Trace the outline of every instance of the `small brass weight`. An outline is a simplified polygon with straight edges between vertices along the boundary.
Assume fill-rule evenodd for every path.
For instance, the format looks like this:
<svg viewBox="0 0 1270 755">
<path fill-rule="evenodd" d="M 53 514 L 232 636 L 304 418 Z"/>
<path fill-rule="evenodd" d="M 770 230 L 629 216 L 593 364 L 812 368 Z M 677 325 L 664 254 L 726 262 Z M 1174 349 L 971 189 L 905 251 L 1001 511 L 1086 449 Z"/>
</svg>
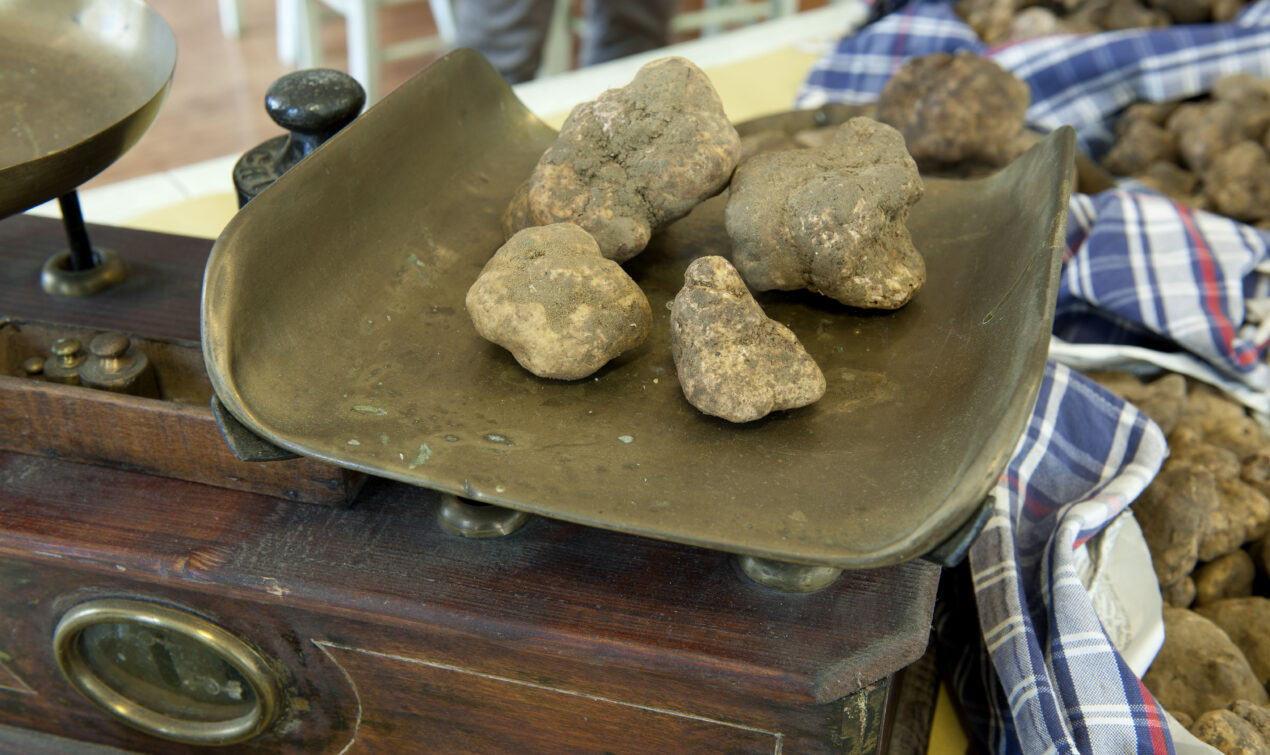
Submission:
<svg viewBox="0 0 1270 755">
<path fill-rule="evenodd" d="M 120 332 L 107 332 L 96 336 L 89 343 L 89 355 L 79 367 L 80 383 L 85 386 L 124 394 L 154 398 L 158 398 L 158 390 L 153 367 L 146 355 L 132 346 L 128 337 Z"/>
<path fill-rule="evenodd" d="M 74 338 L 61 338 L 54 342 L 50 349 L 51 355 L 44 360 L 41 371 L 46 380 L 71 385 L 80 385 L 79 371 L 87 356 L 82 351 L 80 342 Z"/>
</svg>

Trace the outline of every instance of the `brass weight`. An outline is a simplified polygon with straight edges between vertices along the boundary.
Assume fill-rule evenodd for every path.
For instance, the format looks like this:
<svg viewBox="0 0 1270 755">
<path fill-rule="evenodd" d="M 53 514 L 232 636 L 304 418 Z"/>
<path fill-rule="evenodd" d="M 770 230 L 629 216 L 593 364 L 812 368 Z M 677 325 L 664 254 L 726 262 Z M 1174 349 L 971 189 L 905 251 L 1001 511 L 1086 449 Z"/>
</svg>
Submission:
<svg viewBox="0 0 1270 755">
<path fill-rule="evenodd" d="M 47 380 L 72 385 L 80 385 L 79 370 L 86 358 L 79 341 L 74 338 L 59 338 L 50 348 L 51 355 L 44 360 L 42 372 Z"/>
<path fill-rule="evenodd" d="M 132 346 L 128 337 L 120 332 L 108 332 L 95 336 L 89 344 L 90 355 L 79 368 L 80 383 L 85 386 L 113 392 L 152 398 L 158 398 L 158 390 L 153 367 L 146 355 Z"/>
</svg>

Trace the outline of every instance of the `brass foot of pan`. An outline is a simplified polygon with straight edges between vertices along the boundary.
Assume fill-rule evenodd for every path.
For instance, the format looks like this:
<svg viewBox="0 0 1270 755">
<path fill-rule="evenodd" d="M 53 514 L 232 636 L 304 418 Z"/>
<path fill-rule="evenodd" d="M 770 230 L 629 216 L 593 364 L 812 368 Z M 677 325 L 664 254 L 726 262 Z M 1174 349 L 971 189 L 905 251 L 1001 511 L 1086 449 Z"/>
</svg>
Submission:
<svg viewBox="0 0 1270 755">
<path fill-rule="evenodd" d="M 440 497 L 437 519 L 442 528 L 450 534 L 470 538 L 493 538 L 507 536 L 520 528 L 533 516 L 525 512 L 471 501 L 444 492 Z"/>
<path fill-rule="evenodd" d="M 834 582 L 842 572 L 840 568 L 791 563 L 742 555 L 737 555 L 736 561 L 740 569 L 748 578 L 761 585 L 778 591 L 794 593 L 810 593 L 826 588 Z"/>
</svg>

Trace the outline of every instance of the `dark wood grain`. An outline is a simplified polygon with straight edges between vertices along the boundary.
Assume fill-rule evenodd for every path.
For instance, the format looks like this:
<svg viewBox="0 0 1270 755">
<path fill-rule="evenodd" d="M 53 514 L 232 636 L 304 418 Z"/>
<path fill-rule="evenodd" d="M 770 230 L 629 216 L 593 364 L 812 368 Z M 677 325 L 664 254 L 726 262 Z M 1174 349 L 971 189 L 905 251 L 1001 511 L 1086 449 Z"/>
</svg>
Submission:
<svg viewBox="0 0 1270 755">
<path fill-rule="evenodd" d="M 128 469 L 225 488 L 278 496 L 297 501 L 347 507 L 362 475 L 304 458 L 261 464 L 241 462 L 232 455 L 209 408 L 130 396 L 0 375 L 0 449 Z"/>
<path fill-rule="evenodd" d="M 198 341 L 202 274 L 211 245 L 210 240 L 137 231 L 90 224 L 88 230 L 94 247 L 111 249 L 121 257 L 129 273 L 122 284 L 89 297 L 53 297 L 39 287 L 40 271 L 47 258 L 68 248 L 60 220 L 18 215 L 0 220 L 0 247 L 3 251 L 3 263 L 0 267 L 0 315 L 77 325 L 100 330 L 114 330 L 144 334 L 157 339 Z"/>
<path fill-rule="evenodd" d="M 37 695 L 0 694 L 0 722 L 67 732 L 101 743 L 147 751 L 146 742 L 79 702 L 58 678 L 45 645 L 60 612 L 91 594 L 143 595 L 190 607 L 248 638 L 288 669 L 295 699 L 309 705 L 285 734 L 273 732 L 242 748 L 338 752 L 353 737 L 360 751 L 417 751 L 420 741 L 444 744 L 440 751 L 504 751 L 512 741 L 525 752 L 597 751 L 820 752 L 844 748 L 850 694 L 918 659 L 925 647 L 938 570 L 922 562 L 845 575 L 833 588 L 807 596 L 782 595 L 744 581 L 724 554 L 540 519 L 500 541 L 465 541 L 444 534 L 434 522 L 435 499 L 428 491 L 374 480 L 354 509 L 331 510 L 143 475 L 0 453 L 0 578 L 9 586 L 0 597 L 8 633 L 0 635 L 0 648 Z"/>
<path fill-rule="evenodd" d="M 199 301 L 202 273 L 210 247 L 208 240 L 91 226 L 94 242 L 129 256 L 130 278 L 118 288 L 78 300 L 49 296 L 38 287 L 39 270 L 45 259 L 66 244 L 60 221 L 19 216 L 0 222 L 0 242 L 4 263 L 0 268 L 0 449 L 110 466 L 323 505 L 347 506 L 365 476 L 306 458 L 256 465 L 236 460 L 225 443 L 208 405 L 212 393 L 199 348 Z M 38 382 L 20 376 L 23 358 L 48 355 L 49 346 L 60 337 L 75 337 L 85 346 L 94 335 L 109 330 L 124 330 L 157 368 L 163 402 L 72 386 Z"/>
</svg>

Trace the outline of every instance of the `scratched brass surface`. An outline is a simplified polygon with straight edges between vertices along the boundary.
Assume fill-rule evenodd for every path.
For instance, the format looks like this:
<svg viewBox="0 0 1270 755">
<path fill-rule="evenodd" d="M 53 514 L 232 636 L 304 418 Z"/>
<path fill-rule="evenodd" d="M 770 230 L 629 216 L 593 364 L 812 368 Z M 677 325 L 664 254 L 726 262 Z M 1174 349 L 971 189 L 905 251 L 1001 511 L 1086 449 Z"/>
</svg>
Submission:
<svg viewBox="0 0 1270 755">
<path fill-rule="evenodd" d="M 176 58 L 176 41 L 166 23 L 140 0 L 0 0 L 0 219 L 73 190 L 112 163 L 139 139 L 154 119 L 170 85 Z"/>
<path fill-rule="evenodd" d="M 909 305 L 893 314 L 854 310 L 813 294 L 772 292 L 757 297 L 771 316 L 790 325 L 827 376 L 828 390 L 819 403 L 741 426 L 703 415 L 682 398 L 669 349 L 668 308 L 691 258 L 731 252 L 722 224 L 723 196 L 710 200 L 662 234 L 625 268 L 647 293 L 656 320 L 649 341 L 582 381 L 539 380 L 518 366 L 508 352 L 479 338 L 464 310 L 464 294 L 501 241 L 497 217 L 552 137 L 480 58 L 461 50 L 438 62 L 392 94 L 270 187 L 234 218 L 213 248 L 203 288 L 203 347 L 213 385 L 228 409 L 250 428 L 287 449 L 356 469 L 551 517 L 772 559 L 854 568 L 898 562 L 926 553 L 972 514 L 998 476 L 1031 411 L 1044 369 L 1073 172 L 1074 134 L 1063 128 L 991 179 L 961 182 L 931 179 L 911 218 L 912 234 L 928 265 L 928 283 Z"/>
</svg>

